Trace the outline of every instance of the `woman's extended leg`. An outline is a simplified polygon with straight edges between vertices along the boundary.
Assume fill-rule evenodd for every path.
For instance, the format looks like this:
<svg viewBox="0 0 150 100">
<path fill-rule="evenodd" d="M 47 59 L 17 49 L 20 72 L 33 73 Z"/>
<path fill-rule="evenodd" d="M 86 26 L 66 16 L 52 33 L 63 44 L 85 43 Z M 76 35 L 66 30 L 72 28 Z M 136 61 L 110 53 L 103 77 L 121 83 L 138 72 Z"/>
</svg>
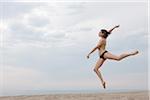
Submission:
<svg viewBox="0 0 150 100">
<path fill-rule="evenodd" d="M 102 76 L 100 71 L 99 70 L 100 66 L 101 67 L 105 60 L 100 58 L 97 62 L 95 66 L 94 71 L 97 75 L 101 81 L 104 88 L 105 88 L 105 82 Z"/>
<path fill-rule="evenodd" d="M 109 59 L 120 61 L 121 60 L 124 58 L 129 57 L 127 56 L 132 56 L 138 54 L 138 51 L 134 51 L 136 52 L 124 53 L 118 56 L 112 54 L 108 52 L 105 54 L 104 53 L 104 58 Z"/>
</svg>

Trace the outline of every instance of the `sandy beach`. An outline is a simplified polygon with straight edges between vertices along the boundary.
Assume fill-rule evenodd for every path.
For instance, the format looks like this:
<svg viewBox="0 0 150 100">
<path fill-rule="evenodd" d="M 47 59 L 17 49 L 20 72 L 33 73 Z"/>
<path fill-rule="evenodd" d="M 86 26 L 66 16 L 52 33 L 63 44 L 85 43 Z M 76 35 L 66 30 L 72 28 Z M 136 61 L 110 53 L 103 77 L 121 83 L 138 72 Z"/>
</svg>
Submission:
<svg viewBox="0 0 150 100">
<path fill-rule="evenodd" d="M 79 94 L 81 93 L 75 94 L 55 94 L 43 95 L 39 95 L 23 96 L 8 96 L 0 97 L 0 100 L 149 100 L 148 94 L 149 96 L 148 92 L 123 92 L 121 93 L 83 93 Z"/>
</svg>

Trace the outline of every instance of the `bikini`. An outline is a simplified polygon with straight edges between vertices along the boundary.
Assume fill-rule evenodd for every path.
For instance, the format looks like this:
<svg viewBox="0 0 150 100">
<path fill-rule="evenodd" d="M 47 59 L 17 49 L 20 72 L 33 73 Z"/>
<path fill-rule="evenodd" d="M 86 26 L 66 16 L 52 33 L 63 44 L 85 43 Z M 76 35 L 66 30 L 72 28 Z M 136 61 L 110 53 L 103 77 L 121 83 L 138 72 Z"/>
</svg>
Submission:
<svg viewBox="0 0 150 100">
<path fill-rule="evenodd" d="M 100 59 L 101 58 L 105 60 L 107 59 L 105 57 L 104 59 L 104 54 L 108 52 L 109 51 L 105 51 L 100 55 Z"/>
</svg>

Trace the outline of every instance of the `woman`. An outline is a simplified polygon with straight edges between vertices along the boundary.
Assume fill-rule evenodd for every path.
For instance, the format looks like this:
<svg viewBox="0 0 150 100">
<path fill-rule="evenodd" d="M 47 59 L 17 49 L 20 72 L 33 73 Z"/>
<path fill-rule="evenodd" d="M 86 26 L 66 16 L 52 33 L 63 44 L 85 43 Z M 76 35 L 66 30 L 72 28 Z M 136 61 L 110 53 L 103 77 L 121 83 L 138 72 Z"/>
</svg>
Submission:
<svg viewBox="0 0 150 100">
<path fill-rule="evenodd" d="M 127 56 L 132 56 L 138 54 L 138 51 L 136 51 L 128 53 L 124 53 L 118 56 L 114 55 L 109 52 L 105 50 L 106 44 L 106 40 L 109 34 L 110 35 L 114 29 L 119 27 L 119 25 L 116 26 L 108 31 L 104 29 L 102 29 L 99 33 L 99 37 L 101 37 L 100 41 L 99 42 L 95 48 L 93 48 L 93 49 L 87 56 L 88 59 L 90 55 L 91 54 L 96 50 L 98 49 L 100 57 L 97 62 L 95 66 L 94 71 L 100 79 L 104 89 L 106 88 L 106 84 L 102 76 L 100 71 L 99 70 L 99 69 L 106 60 L 109 59 L 119 61 L 123 59 L 124 58 L 129 57 Z"/>
</svg>

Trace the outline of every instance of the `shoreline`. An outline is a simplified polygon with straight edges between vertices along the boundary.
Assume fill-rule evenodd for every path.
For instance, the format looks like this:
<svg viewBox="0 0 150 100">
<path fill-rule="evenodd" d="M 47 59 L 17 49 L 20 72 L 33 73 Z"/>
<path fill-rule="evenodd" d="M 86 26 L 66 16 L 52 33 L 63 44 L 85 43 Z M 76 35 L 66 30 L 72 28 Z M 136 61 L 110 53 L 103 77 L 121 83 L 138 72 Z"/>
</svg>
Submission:
<svg viewBox="0 0 150 100">
<path fill-rule="evenodd" d="M 95 94 L 99 93 L 101 94 L 105 93 L 103 94 L 108 93 L 129 93 L 144 92 L 150 92 L 149 90 L 55 90 L 57 91 L 46 90 L 42 91 L 44 90 L 27 90 L 23 91 L 20 90 L 16 91 L 12 91 L 12 93 L 2 92 L 1 91 L 0 97 L 15 96 L 27 96 L 42 95 L 48 95 L 59 94 L 57 95 L 62 94 Z"/>
</svg>

